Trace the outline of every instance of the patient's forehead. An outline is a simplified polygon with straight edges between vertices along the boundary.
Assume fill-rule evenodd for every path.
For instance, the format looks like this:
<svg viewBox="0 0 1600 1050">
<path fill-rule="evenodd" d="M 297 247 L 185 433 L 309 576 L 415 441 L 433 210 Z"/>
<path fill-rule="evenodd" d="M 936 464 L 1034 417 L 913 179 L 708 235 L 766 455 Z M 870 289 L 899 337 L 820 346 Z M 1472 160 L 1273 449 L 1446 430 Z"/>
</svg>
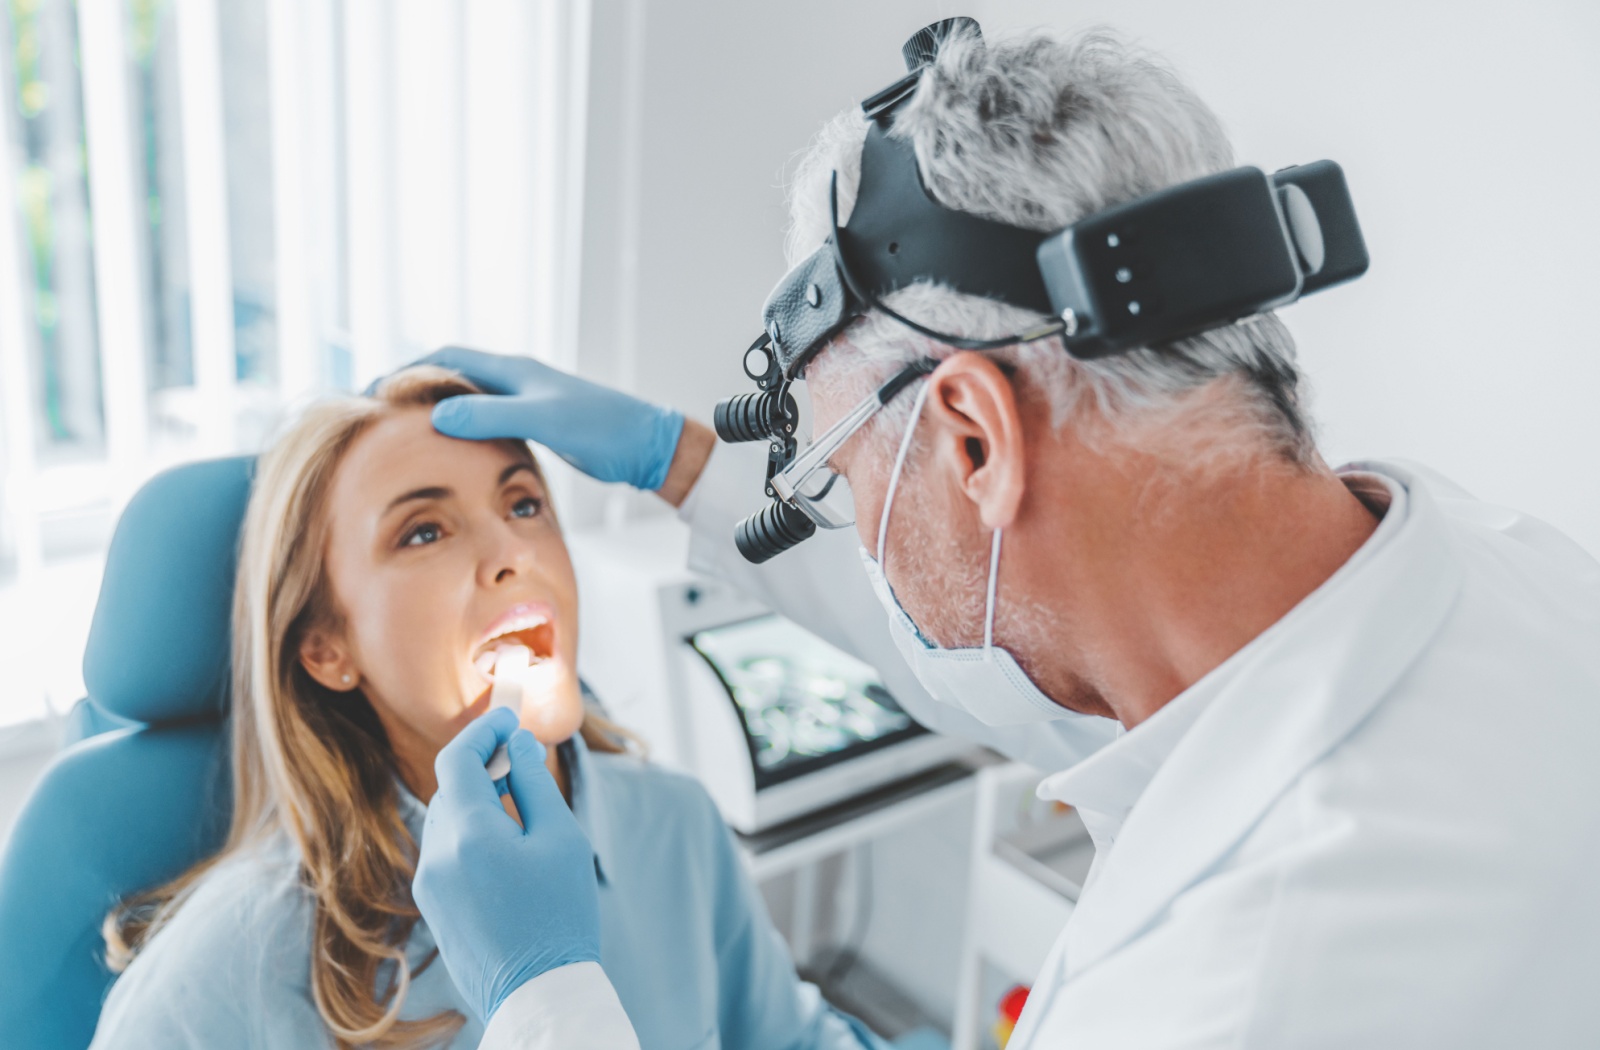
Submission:
<svg viewBox="0 0 1600 1050">
<path fill-rule="evenodd" d="M 504 443 L 461 440 L 440 434 L 431 423 L 431 406 L 404 407 L 386 414 L 354 440 L 337 468 L 330 495 L 330 511 L 334 520 L 352 515 L 377 518 L 396 496 L 426 487 L 448 488 L 463 498 L 487 496 L 498 490 L 499 475 L 509 465 L 520 460 Z"/>
</svg>

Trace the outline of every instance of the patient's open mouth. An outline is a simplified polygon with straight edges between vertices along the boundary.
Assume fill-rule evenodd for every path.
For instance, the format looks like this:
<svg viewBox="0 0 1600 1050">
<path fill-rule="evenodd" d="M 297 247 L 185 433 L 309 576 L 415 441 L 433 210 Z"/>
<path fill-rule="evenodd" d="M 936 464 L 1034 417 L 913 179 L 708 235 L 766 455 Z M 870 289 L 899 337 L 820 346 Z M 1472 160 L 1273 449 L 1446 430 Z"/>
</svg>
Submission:
<svg viewBox="0 0 1600 1050">
<path fill-rule="evenodd" d="M 492 625 L 489 634 L 476 647 L 473 658 L 474 665 L 487 676 L 493 671 L 496 649 L 510 645 L 522 646 L 529 651 L 530 663 L 535 664 L 554 657 L 556 645 L 555 627 L 546 608 L 529 605 L 518 605 L 511 609 Z"/>
</svg>

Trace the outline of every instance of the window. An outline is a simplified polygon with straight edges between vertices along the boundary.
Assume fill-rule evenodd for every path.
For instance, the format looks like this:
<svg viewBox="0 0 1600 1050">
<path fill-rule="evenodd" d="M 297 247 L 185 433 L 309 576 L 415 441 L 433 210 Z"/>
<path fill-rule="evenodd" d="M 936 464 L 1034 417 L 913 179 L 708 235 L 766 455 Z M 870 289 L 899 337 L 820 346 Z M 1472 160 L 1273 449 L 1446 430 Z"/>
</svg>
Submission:
<svg viewBox="0 0 1600 1050">
<path fill-rule="evenodd" d="M 354 389 L 413 356 L 450 341 L 558 358 L 566 254 L 577 229 L 566 208 L 567 151 L 583 113 L 572 42 L 582 38 L 583 4 L 402 0 L 129 0 L 104 5 L 59 0 L 0 0 L 0 565 L 0 727 L 64 712 L 82 693 L 79 665 L 109 536 L 119 508 L 149 475 L 179 461 L 258 450 L 289 407 L 320 392 Z"/>
</svg>

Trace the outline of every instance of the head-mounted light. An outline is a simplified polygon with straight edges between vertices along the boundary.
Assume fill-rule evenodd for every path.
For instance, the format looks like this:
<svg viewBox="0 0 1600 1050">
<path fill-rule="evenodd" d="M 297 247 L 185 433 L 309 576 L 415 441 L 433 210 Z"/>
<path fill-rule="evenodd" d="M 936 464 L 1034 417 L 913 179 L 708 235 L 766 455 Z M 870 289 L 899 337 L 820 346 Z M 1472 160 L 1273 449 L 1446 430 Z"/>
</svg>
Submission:
<svg viewBox="0 0 1600 1050">
<path fill-rule="evenodd" d="M 1368 256 L 1341 168 L 1329 160 L 1267 174 L 1251 166 L 1217 173 L 1102 210 L 1054 233 L 1029 230 L 943 207 L 926 191 L 911 144 L 888 133 L 895 110 L 911 98 L 940 44 L 955 33 L 979 33 L 975 20 L 957 17 L 928 26 L 903 45 L 908 74 L 861 104 L 871 122 L 863 145 L 859 188 L 848 226 L 839 226 L 835 185 L 833 232 L 826 243 L 782 278 L 763 308 L 764 331 L 745 353 L 744 369 L 759 391 L 720 401 L 713 417 L 718 434 L 726 441 L 769 440 L 766 494 L 773 503 L 737 526 L 735 542 L 748 561 L 765 561 L 839 518 L 795 481 L 797 411 L 788 389 L 815 355 L 852 321 L 874 309 L 939 343 L 962 349 L 989 350 L 1055 337 L 1076 357 L 1088 359 L 1164 343 L 1280 306 L 1366 272 Z M 1029 330 L 997 339 L 975 339 L 930 329 L 884 305 L 883 298 L 920 280 L 1021 307 L 1045 318 Z M 905 385 L 892 381 L 840 422 L 848 422 L 877 398 L 879 408 Z"/>
</svg>

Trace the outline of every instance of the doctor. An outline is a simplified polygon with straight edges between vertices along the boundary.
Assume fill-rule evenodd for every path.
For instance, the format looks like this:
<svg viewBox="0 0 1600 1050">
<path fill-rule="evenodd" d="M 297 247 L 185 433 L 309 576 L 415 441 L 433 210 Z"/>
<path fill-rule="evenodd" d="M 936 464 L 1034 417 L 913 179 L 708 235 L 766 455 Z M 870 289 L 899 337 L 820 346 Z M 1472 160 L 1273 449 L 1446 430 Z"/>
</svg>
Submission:
<svg viewBox="0 0 1600 1050">
<path fill-rule="evenodd" d="M 1012 1047 L 1580 1047 L 1600 1044 L 1600 892 L 1600 565 L 1547 524 L 1477 500 L 1421 466 L 1381 461 L 1330 470 L 1316 450 L 1290 334 L 1270 313 L 1154 347 L 1081 361 L 1053 338 L 1018 342 L 1040 317 L 1007 303 L 923 281 L 894 291 L 820 344 L 804 370 L 818 434 L 859 408 L 827 460 L 853 495 L 856 529 L 824 533 L 757 567 L 729 542 L 735 521 L 758 505 L 765 447 L 750 458 L 677 414 L 525 360 L 450 350 L 434 357 L 501 395 L 442 403 L 434 423 L 454 436 L 535 439 L 597 478 L 659 491 L 692 525 L 695 568 L 727 578 L 881 669 L 906 708 L 934 728 L 975 738 L 1048 771 L 1039 795 L 1078 807 L 1098 849 L 1083 898 L 1035 982 Z M 1057 229 L 1103 207 L 1230 166 L 1230 148 L 1215 117 L 1162 63 L 1106 34 L 987 43 L 971 32 L 954 35 L 892 115 L 893 138 L 913 145 L 924 185 L 945 207 L 1032 229 Z M 414 890 L 452 976 L 488 1019 L 485 1048 L 637 1045 L 600 965 L 593 879 L 586 846 L 539 761 L 515 762 L 511 778 L 528 831 L 503 815 L 482 765 L 499 742 L 526 756 L 535 746 L 503 716 L 485 716 L 442 752 Z M 857 200 L 867 123 L 854 111 L 829 124 L 805 158 L 793 190 L 792 256 L 805 257 L 835 233 L 828 200 L 836 172 L 839 225 Z"/>
</svg>

